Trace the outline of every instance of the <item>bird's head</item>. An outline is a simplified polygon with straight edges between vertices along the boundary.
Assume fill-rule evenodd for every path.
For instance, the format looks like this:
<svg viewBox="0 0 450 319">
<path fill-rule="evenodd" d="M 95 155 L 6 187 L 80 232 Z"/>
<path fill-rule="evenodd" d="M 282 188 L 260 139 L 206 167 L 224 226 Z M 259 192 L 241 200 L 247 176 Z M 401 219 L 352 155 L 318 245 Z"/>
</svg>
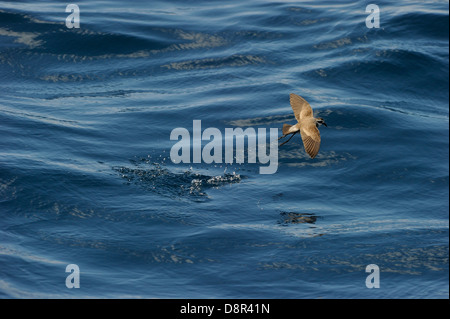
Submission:
<svg viewBox="0 0 450 319">
<path fill-rule="evenodd" d="M 321 117 L 317 118 L 316 119 L 316 124 L 318 125 L 320 124 L 325 126 L 326 128 L 327 126 L 327 125 L 323 119 L 324 118 L 319 118 Z"/>
</svg>

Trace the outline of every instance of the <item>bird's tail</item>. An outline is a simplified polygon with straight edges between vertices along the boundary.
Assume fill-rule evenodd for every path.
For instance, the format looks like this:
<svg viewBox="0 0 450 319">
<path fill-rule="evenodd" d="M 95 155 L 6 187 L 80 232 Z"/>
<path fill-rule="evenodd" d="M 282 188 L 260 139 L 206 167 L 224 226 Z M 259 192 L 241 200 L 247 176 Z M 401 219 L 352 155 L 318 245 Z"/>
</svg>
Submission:
<svg viewBox="0 0 450 319">
<path fill-rule="evenodd" d="M 289 133 L 289 129 L 293 126 L 292 125 L 286 124 L 284 124 L 282 130 L 283 135 L 285 135 Z"/>
</svg>

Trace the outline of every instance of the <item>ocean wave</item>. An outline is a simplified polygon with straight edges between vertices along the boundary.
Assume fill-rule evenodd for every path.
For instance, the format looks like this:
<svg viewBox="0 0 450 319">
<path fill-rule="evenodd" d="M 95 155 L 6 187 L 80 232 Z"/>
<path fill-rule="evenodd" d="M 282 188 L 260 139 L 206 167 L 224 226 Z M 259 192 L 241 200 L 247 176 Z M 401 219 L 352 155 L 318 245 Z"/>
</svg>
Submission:
<svg viewBox="0 0 450 319">
<path fill-rule="evenodd" d="M 163 163 L 161 164 L 144 159 L 140 161 L 131 161 L 137 166 L 133 168 L 122 166 L 116 166 L 112 168 L 125 180 L 127 184 L 134 184 L 146 190 L 157 194 L 166 197 L 181 199 L 186 198 L 195 201 L 204 201 L 210 197 L 206 192 L 208 189 L 221 187 L 229 184 L 240 183 L 245 176 L 235 173 L 224 173 L 221 175 L 205 175 L 189 169 L 179 172 L 173 172 Z"/>
<path fill-rule="evenodd" d="M 162 65 L 163 68 L 179 70 L 207 69 L 213 68 L 232 67 L 244 66 L 253 64 L 257 64 L 266 63 L 265 59 L 257 56 L 251 55 L 233 55 L 233 56 L 222 58 L 210 58 L 192 61 L 174 62 L 166 65 Z"/>
</svg>

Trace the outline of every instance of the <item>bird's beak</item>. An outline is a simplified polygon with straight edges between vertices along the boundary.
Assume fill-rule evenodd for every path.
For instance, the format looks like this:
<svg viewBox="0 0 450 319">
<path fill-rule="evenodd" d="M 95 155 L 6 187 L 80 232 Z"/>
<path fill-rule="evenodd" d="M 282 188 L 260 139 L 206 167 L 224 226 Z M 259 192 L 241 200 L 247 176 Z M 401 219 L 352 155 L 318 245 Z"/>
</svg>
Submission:
<svg viewBox="0 0 450 319">
<path fill-rule="evenodd" d="M 327 127 L 327 125 L 324 121 L 322 124 L 326 127 Z"/>
</svg>

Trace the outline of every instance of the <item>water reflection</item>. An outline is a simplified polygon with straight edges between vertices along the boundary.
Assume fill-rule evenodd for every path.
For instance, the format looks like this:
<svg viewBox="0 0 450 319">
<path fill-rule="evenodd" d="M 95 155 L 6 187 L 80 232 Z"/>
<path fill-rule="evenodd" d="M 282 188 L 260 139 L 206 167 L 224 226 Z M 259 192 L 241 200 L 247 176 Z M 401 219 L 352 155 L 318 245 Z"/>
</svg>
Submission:
<svg viewBox="0 0 450 319">
<path fill-rule="evenodd" d="M 285 212 L 281 212 L 280 215 L 280 219 L 279 224 L 283 225 L 294 224 L 300 224 L 304 223 L 315 224 L 317 217 L 315 214 L 311 213 L 307 213 Z"/>
</svg>

